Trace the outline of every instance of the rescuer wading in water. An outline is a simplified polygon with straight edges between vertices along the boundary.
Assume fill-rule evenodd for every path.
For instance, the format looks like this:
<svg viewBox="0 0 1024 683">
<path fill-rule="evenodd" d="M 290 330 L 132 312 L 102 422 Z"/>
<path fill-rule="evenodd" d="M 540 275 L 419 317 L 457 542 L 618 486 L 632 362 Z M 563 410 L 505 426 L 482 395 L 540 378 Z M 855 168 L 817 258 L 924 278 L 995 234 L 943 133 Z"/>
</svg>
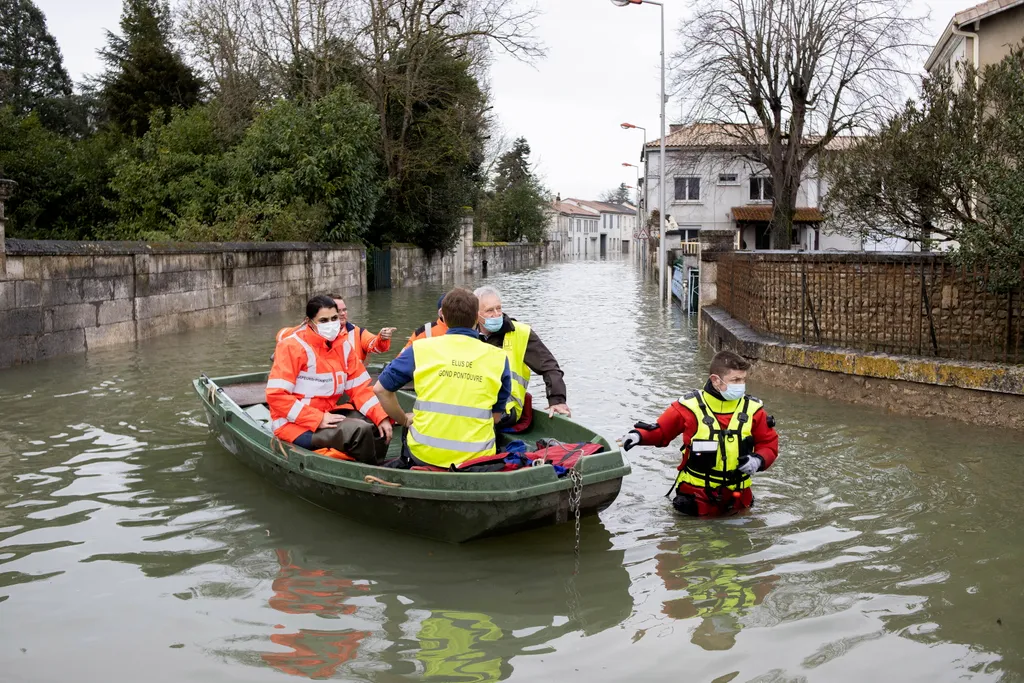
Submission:
<svg viewBox="0 0 1024 683">
<path fill-rule="evenodd" d="M 624 451 L 639 445 L 666 447 L 676 436 L 683 435 L 682 458 L 673 488 L 675 495 L 673 506 L 682 513 L 697 516 L 716 516 L 752 506 L 751 475 L 771 467 L 778 455 L 778 436 L 774 428 L 774 419 L 766 413 L 761 402 L 744 391 L 750 363 L 736 353 L 722 350 L 712 358 L 709 378 L 702 389 L 689 392 L 668 407 L 653 425 L 639 421 L 633 429 L 620 439 Z"/>
</svg>

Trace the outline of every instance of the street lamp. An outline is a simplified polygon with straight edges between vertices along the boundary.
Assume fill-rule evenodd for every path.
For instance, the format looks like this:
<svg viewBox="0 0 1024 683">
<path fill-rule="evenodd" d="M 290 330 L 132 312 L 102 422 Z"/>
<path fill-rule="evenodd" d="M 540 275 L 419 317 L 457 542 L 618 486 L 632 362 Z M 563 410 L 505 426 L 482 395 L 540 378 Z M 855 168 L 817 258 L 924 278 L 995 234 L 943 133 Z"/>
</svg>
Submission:
<svg viewBox="0 0 1024 683">
<path fill-rule="evenodd" d="M 643 131 L 643 144 L 641 156 L 641 160 L 644 161 L 644 183 L 638 183 L 637 198 L 638 201 L 636 218 L 637 224 L 635 232 L 641 233 L 646 222 L 646 214 L 645 209 L 648 204 L 648 202 L 642 200 L 640 193 L 642 188 L 646 196 L 647 188 L 647 178 L 648 174 L 646 170 L 647 161 L 646 144 L 647 146 L 646 128 L 626 122 L 620 124 L 620 127 L 625 130 L 636 129 Z M 646 260 L 646 248 L 643 254 L 639 248 L 639 243 L 637 240 L 635 253 L 637 258 L 643 266 Z M 639 241 L 639 234 L 633 236 Z"/>
<path fill-rule="evenodd" d="M 652 0 L 611 0 L 614 5 L 621 7 L 632 5 L 651 4 L 659 7 L 661 15 L 661 83 L 660 123 L 659 186 L 660 199 L 659 204 L 659 298 L 665 297 L 667 303 L 666 273 L 665 228 L 666 205 L 665 196 L 666 172 L 665 146 L 666 128 L 665 115 L 665 42 L 664 15 L 664 3 Z"/>
<path fill-rule="evenodd" d="M 626 162 L 622 162 L 622 167 L 633 167 L 637 169 L 637 196 L 636 219 L 636 224 L 633 233 L 633 238 L 638 240 L 638 232 L 641 227 L 640 194 L 641 188 L 640 177 L 641 167 L 637 165 Z"/>
</svg>

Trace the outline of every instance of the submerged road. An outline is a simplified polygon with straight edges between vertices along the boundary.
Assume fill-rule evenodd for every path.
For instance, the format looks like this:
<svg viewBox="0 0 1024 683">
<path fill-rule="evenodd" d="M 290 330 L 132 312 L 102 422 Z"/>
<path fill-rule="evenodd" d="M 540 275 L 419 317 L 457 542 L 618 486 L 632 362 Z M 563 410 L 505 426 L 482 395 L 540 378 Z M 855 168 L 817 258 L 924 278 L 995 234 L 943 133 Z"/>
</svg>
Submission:
<svg viewBox="0 0 1024 683">
<path fill-rule="evenodd" d="M 910 419 L 749 383 L 777 419 L 782 453 L 775 468 L 755 478 L 756 507 L 746 515 L 711 522 L 679 518 L 664 497 L 679 457 L 675 448 L 631 450 L 632 471 L 615 506 L 583 523 L 580 571 L 574 578 L 572 525 L 452 547 L 360 526 L 285 494 L 239 464 L 210 437 L 189 383 L 202 370 L 213 376 L 266 369 L 276 329 L 302 319 L 296 312 L 0 371 L 0 679 L 6 683 L 46 681 L 285 681 L 300 677 L 353 681 L 840 681 L 1024 681 L 1024 469 L 1023 435 L 931 419 Z M 575 418 L 614 440 L 637 419 L 654 419 L 669 402 L 704 380 L 709 354 L 697 347 L 694 323 L 678 311 L 658 308 L 655 290 L 628 261 L 569 262 L 487 279 L 504 293 L 506 311 L 530 323 L 561 361 Z M 372 328 L 395 324 L 403 336 L 431 317 L 441 287 L 381 292 L 348 301 L 351 318 Z"/>
</svg>

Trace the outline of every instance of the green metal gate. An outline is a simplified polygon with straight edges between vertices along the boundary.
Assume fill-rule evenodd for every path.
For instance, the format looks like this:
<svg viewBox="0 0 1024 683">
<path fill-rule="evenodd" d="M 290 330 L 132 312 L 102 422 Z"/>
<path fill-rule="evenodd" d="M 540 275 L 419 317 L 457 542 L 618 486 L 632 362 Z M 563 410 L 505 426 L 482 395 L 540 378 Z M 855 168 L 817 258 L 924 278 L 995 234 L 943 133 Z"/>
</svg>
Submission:
<svg viewBox="0 0 1024 683">
<path fill-rule="evenodd" d="M 372 247 L 368 247 L 366 251 L 367 257 L 367 286 L 370 291 L 389 289 L 391 288 L 391 249 L 379 249 Z"/>
</svg>

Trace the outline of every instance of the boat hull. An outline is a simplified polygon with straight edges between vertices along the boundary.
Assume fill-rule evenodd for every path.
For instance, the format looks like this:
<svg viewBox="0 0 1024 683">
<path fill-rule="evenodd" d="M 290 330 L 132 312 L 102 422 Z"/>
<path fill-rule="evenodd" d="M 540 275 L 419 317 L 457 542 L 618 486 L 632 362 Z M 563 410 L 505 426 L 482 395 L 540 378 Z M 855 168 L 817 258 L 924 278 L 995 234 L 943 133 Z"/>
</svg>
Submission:
<svg viewBox="0 0 1024 683">
<path fill-rule="evenodd" d="M 194 387 L 203 403 L 209 425 L 221 445 L 244 464 L 269 479 L 272 483 L 310 502 L 360 522 L 453 543 L 567 522 L 576 516 L 570 502 L 572 483 L 568 477 L 559 479 L 551 466 L 533 467 L 507 473 L 442 473 L 387 469 L 324 457 L 279 441 L 258 426 L 229 396 L 231 385 L 251 384 L 266 375 L 244 375 L 210 380 L 204 378 L 194 381 Z M 583 482 L 580 515 L 595 514 L 613 503 L 621 487 L 622 478 L 631 470 L 619 451 L 612 450 L 579 459 Z M 537 420 L 549 423 L 535 434 L 518 435 L 527 440 L 553 436 L 552 432 L 564 433 L 563 442 L 587 441 L 586 435 L 609 446 L 600 437 L 571 421 L 542 415 Z M 407 394 L 400 399 L 411 404 L 413 397 Z"/>
</svg>

